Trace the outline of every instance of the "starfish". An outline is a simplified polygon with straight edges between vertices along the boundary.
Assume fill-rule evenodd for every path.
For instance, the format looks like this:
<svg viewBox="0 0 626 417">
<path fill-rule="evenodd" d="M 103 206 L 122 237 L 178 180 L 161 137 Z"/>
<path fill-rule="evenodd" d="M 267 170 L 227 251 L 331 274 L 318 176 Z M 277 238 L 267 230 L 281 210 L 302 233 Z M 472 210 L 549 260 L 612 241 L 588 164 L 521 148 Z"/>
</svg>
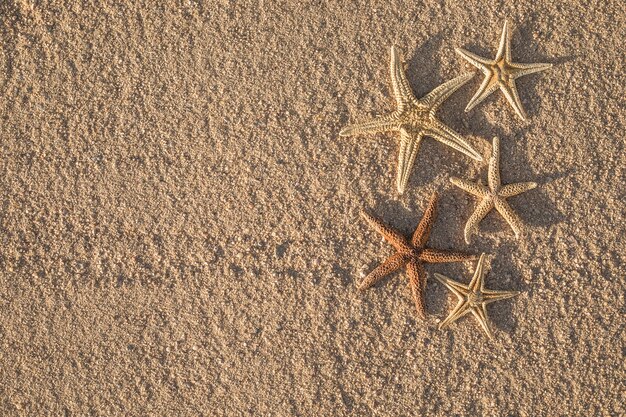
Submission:
<svg viewBox="0 0 626 417">
<path fill-rule="evenodd" d="M 476 259 L 476 256 L 463 253 L 429 248 L 425 246 L 429 236 L 436 217 L 436 210 L 437 194 L 433 193 L 428 206 L 423 216 L 413 234 L 410 241 L 399 232 L 386 225 L 380 220 L 364 211 L 360 212 L 366 221 L 390 243 L 394 246 L 397 252 L 393 254 L 366 276 L 359 286 L 359 290 L 364 290 L 375 284 L 387 275 L 405 266 L 407 267 L 407 273 L 412 294 L 418 314 L 423 318 L 425 314 L 423 294 L 426 283 L 426 275 L 423 267 L 423 263 L 434 263 L 457 262 Z"/>
<path fill-rule="evenodd" d="M 473 277 L 469 285 L 465 285 L 435 272 L 435 278 L 443 284 L 458 297 L 458 303 L 449 315 L 439 326 L 440 330 L 467 314 L 471 312 L 478 321 L 490 339 L 493 339 L 493 334 L 487 322 L 487 318 L 486 305 L 499 300 L 510 298 L 519 294 L 517 291 L 502 291 L 488 290 L 484 288 L 484 277 L 483 266 L 485 253 L 480 256 L 478 264 Z"/>
<path fill-rule="evenodd" d="M 349 136 L 364 133 L 377 133 L 387 131 L 400 131 L 400 146 L 396 184 L 398 192 L 402 194 L 405 190 L 422 138 L 428 136 L 474 159 L 482 161 L 481 155 L 455 132 L 436 118 L 435 113 L 443 102 L 455 91 L 472 78 L 472 74 L 463 75 L 453 79 L 441 85 L 420 99 L 416 98 L 411 89 L 402 66 L 400 54 L 397 47 L 392 46 L 390 70 L 392 87 L 397 106 L 396 111 L 369 121 L 348 126 L 340 132 L 340 136 Z"/>
<path fill-rule="evenodd" d="M 453 184 L 469 193 L 481 198 L 481 200 L 473 213 L 468 220 L 464 230 L 465 242 L 470 243 L 471 235 L 478 232 L 478 225 L 483 218 L 495 207 L 496 209 L 508 223 L 514 231 L 516 238 L 519 238 L 522 228 L 523 222 L 513 210 L 506 200 L 509 197 L 515 196 L 529 190 L 533 189 L 538 185 L 534 182 L 526 182 L 503 185 L 501 184 L 499 164 L 500 153 L 499 148 L 499 138 L 493 137 L 492 155 L 489 161 L 488 176 L 488 187 L 484 185 L 480 182 L 474 183 L 467 180 L 454 177 L 449 178 Z"/>
<path fill-rule="evenodd" d="M 456 52 L 485 74 L 485 78 L 479 89 L 469 102 L 465 110 L 466 112 L 470 110 L 499 88 L 503 93 L 515 111 L 522 120 L 526 120 L 526 114 L 522 106 L 517 90 L 515 80 L 523 76 L 545 70 L 551 67 L 553 64 L 537 63 L 527 64 L 511 62 L 510 33 L 508 26 L 508 22 L 505 20 L 504 26 L 498 50 L 494 60 L 489 60 L 479 56 L 460 48 L 455 48 Z"/>
</svg>

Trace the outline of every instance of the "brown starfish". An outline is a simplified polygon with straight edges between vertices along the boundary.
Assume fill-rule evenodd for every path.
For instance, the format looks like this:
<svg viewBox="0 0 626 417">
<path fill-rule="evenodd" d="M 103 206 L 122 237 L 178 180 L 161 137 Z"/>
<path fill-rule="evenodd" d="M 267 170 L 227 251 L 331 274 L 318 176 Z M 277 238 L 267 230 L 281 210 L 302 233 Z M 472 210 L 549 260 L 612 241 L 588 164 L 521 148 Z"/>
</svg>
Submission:
<svg viewBox="0 0 626 417">
<path fill-rule="evenodd" d="M 423 318 L 425 314 L 423 294 L 426 283 L 426 276 L 423 265 L 425 263 L 434 263 L 457 262 L 477 259 L 477 256 L 463 253 L 429 248 L 425 247 L 436 217 L 437 192 L 434 192 L 431 197 L 429 204 L 423 216 L 413 234 L 410 241 L 400 233 L 385 224 L 377 218 L 364 211 L 360 212 L 367 222 L 385 238 L 388 242 L 394 246 L 397 252 L 389 257 L 381 264 L 368 274 L 359 286 L 359 290 L 364 290 L 370 287 L 387 275 L 406 265 L 409 284 L 418 314 Z"/>
</svg>

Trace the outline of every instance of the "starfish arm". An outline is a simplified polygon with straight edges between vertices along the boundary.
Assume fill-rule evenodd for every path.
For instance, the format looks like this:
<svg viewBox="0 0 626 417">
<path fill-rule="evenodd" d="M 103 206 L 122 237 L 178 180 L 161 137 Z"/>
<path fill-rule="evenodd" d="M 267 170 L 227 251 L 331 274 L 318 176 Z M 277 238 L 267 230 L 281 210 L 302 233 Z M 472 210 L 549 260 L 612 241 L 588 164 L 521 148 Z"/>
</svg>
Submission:
<svg viewBox="0 0 626 417">
<path fill-rule="evenodd" d="M 471 110 L 485 99 L 495 91 L 498 87 L 498 83 L 494 81 L 494 75 L 488 68 L 485 73 L 485 77 L 483 81 L 478 89 L 474 95 L 470 100 L 465 108 L 465 112 L 469 112 Z"/>
<path fill-rule="evenodd" d="M 462 301 L 465 299 L 465 296 L 468 292 L 468 286 L 460 283 L 445 276 L 437 273 L 434 273 L 435 278 L 445 286 L 456 295 L 459 300 Z"/>
<path fill-rule="evenodd" d="M 486 59 L 468 51 L 464 49 L 460 48 L 455 48 L 455 51 L 465 59 L 471 64 L 476 67 L 484 71 L 485 68 L 493 63 L 493 61 Z"/>
<path fill-rule="evenodd" d="M 420 248 L 424 246 L 429 237 L 431 230 L 436 218 L 437 212 L 436 208 L 437 200 L 438 196 L 436 192 L 433 192 L 426 209 L 417 227 L 412 236 L 411 243 L 414 246 Z"/>
<path fill-rule="evenodd" d="M 412 171 L 412 170 L 422 138 L 422 134 L 410 134 L 402 130 L 401 133 L 400 146 L 398 159 L 397 176 L 396 181 L 397 189 L 400 194 L 403 194 L 405 190 Z"/>
<path fill-rule="evenodd" d="M 423 318 L 425 317 L 424 295 L 424 291 L 426 283 L 426 275 L 422 265 L 414 260 L 408 263 L 407 270 L 411 292 L 418 315 Z"/>
<path fill-rule="evenodd" d="M 489 160 L 488 175 L 488 183 L 490 188 L 492 192 L 497 192 L 500 187 L 501 183 L 499 162 L 500 158 L 500 153 L 499 138 L 494 136 L 492 144 L 492 154 Z"/>
<path fill-rule="evenodd" d="M 397 118 L 397 112 L 391 113 L 393 114 L 378 117 L 369 121 L 350 125 L 341 130 L 339 134 L 341 136 L 350 136 L 359 134 L 378 133 L 392 130 L 396 130 L 400 127 Z"/>
<path fill-rule="evenodd" d="M 394 96 L 396 100 L 399 112 L 401 112 L 410 105 L 414 105 L 417 100 L 414 95 L 407 80 L 405 72 L 402 66 L 402 61 L 400 52 L 398 47 L 392 45 L 391 52 L 391 59 L 390 66 L 391 80 Z"/>
<path fill-rule="evenodd" d="M 488 304 L 497 301 L 506 299 L 511 298 L 520 294 L 520 292 L 516 291 L 501 291 L 487 290 L 483 290 L 482 292 L 484 304 Z"/>
<path fill-rule="evenodd" d="M 547 63 L 509 63 L 509 66 L 512 68 L 511 73 L 512 78 L 516 79 L 520 77 L 549 69 L 554 65 Z"/>
<path fill-rule="evenodd" d="M 431 128 L 426 133 L 427 135 L 444 144 L 478 161 L 482 161 L 483 159 L 481 155 L 467 142 L 451 129 L 442 123 L 435 119 L 433 121 Z"/>
<path fill-rule="evenodd" d="M 419 258 L 422 261 L 428 263 L 439 263 L 460 262 L 470 260 L 474 260 L 478 257 L 476 255 L 459 252 L 450 251 L 427 248 L 420 253 Z"/>
<path fill-rule="evenodd" d="M 445 100 L 474 76 L 474 73 L 469 73 L 457 77 L 439 86 L 423 97 L 418 101 L 428 107 L 430 112 L 431 117 L 434 117 L 435 113 Z"/>
<path fill-rule="evenodd" d="M 486 311 L 484 304 L 479 307 L 472 307 L 470 310 L 481 326 L 489 338 L 489 339 L 493 339 L 493 334 L 489 326 Z"/>
<path fill-rule="evenodd" d="M 507 84 L 500 84 L 500 88 L 503 93 L 517 114 L 522 120 L 526 120 L 527 116 L 525 111 L 523 107 L 519 96 L 517 91 L 516 84 L 514 79 L 510 79 Z"/>
<path fill-rule="evenodd" d="M 503 199 L 497 199 L 495 202 L 495 206 L 498 211 L 507 222 L 515 233 L 515 237 L 519 239 L 523 226 L 523 222 L 521 219 L 508 203 Z"/>
<path fill-rule="evenodd" d="M 469 291 L 474 292 L 482 292 L 484 285 L 484 267 L 485 253 L 481 253 L 480 257 L 473 275 L 472 279 L 468 285 Z"/>
<path fill-rule="evenodd" d="M 503 58 L 508 62 L 510 62 L 511 58 L 510 50 L 511 52 L 510 43 L 510 32 L 507 18 L 505 20 L 498 50 L 495 60 L 496 62 Z"/>
<path fill-rule="evenodd" d="M 470 308 L 468 304 L 464 301 L 459 301 L 453 310 L 443 322 L 439 324 L 439 329 L 442 329 L 448 326 L 460 318 L 464 316 L 470 312 Z"/>
<path fill-rule="evenodd" d="M 471 182 L 467 180 L 456 177 L 451 177 L 450 180 L 451 183 L 465 191 L 475 196 L 480 197 L 484 197 L 490 193 L 487 187 L 480 183 Z"/>
<path fill-rule="evenodd" d="M 478 225 L 494 206 L 491 198 L 485 198 L 478 204 L 476 208 L 472 214 L 469 218 L 464 229 L 464 239 L 468 245 L 471 241 L 471 236 L 478 233 Z"/>
<path fill-rule="evenodd" d="M 520 183 L 508 184 L 501 187 L 498 193 L 498 195 L 505 198 L 515 196 L 527 191 L 528 191 L 537 187 L 537 183 L 533 182 L 524 182 Z"/>
<path fill-rule="evenodd" d="M 395 253 L 388 258 L 381 264 L 378 266 L 365 277 L 363 281 L 359 284 L 358 289 L 362 291 L 374 285 L 383 278 L 391 273 L 396 271 L 402 267 L 406 264 L 406 258 L 399 253 Z"/>
<path fill-rule="evenodd" d="M 411 247 L 404 236 L 395 230 L 388 226 L 379 219 L 365 211 L 361 211 L 361 215 L 368 223 L 372 227 L 377 231 L 391 244 L 399 251 L 405 252 L 411 250 Z"/>
</svg>

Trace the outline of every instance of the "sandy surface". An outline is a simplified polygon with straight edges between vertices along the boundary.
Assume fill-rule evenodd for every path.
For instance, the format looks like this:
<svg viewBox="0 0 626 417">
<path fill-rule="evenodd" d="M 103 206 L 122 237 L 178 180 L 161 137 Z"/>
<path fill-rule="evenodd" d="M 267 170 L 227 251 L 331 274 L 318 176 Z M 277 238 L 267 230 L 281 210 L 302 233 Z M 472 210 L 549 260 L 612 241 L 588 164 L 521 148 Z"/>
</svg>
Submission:
<svg viewBox="0 0 626 417">
<path fill-rule="evenodd" d="M 618 1 L 370 2 L 174 2 L 99 6 L 25 0 L 0 2 L 0 413 L 4 416 L 397 415 L 624 416 L 624 280 L 625 274 L 624 43 L 625 13 Z M 447 182 L 451 175 L 485 179 L 484 166 L 429 139 L 424 142 L 405 196 L 394 191 L 398 136 L 387 134 L 340 138 L 337 132 L 347 124 L 393 110 L 388 73 L 389 47 L 395 43 L 403 49 L 410 81 L 418 97 L 471 68 L 452 50 L 456 45 L 487 57 L 494 55 L 505 16 L 513 23 L 513 58 L 520 62 L 552 62 L 553 70 L 523 78 L 517 85 L 530 120 L 521 122 L 499 92 L 469 114 L 462 111 L 482 79 L 478 76 L 447 101 L 438 116 L 488 156 L 491 136 L 501 136 L 503 182 L 537 181 L 541 186 L 510 201 L 529 226 L 519 242 L 498 215 L 491 214 L 481 225 L 481 235 L 468 247 L 461 230 L 476 201 Z M 363 206 L 407 233 L 414 228 L 433 189 L 441 192 L 440 214 L 429 243 L 434 247 L 490 253 L 487 286 L 524 293 L 489 307 L 496 339 L 490 343 L 470 316 L 442 332 L 436 327 L 457 300 L 431 276 L 435 271 L 468 282 L 475 264 L 428 265 L 427 321 L 416 319 L 403 271 L 362 294 L 355 284 L 393 250 L 357 216 Z"/>
</svg>

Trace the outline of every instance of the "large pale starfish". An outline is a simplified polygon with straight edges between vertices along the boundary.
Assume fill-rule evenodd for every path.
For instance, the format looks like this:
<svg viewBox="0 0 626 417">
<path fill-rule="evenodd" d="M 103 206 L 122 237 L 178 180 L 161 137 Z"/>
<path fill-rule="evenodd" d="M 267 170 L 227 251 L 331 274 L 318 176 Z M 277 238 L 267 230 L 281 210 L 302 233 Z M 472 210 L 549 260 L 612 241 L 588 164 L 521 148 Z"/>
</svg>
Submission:
<svg viewBox="0 0 626 417">
<path fill-rule="evenodd" d="M 488 187 L 479 182 L 475 183 L 467 180 L 454 177 L 450 177 L 450 181 L 455 185 L 471 194 L 481 198 L 481 199 L 474 212 L 469 218 L 464 230 L 465 241 L 469 244 L 471 235 L 478 232 L 478 225 L 491 209 L 495 208 L 509 224 L 515 233 L 516 238 L 519 238 L 522 228 L 523 222 L 513 210 L 506 200 L 508 198 L 532 189 L 538 185 L 534 182 L 527 182 L 501 185 L 499 162 L 500 157 L 499 144 L 499 138 L 493 137 L 492 154 L 489 161 L 488 178 Z"/>
<path fill-rule="evenodd" d="M 359 286 L 360 291 L 370 287 L 387 275 L 406 265 L 409 283 L 417 311 L 421 318 L 425 316 L 423 293 L 426 283 L 426 275 L 423 267 L 423 263 L 457 262 L 476 259 L 476 256 L 463 253 L 429 248 L 425 247 L 436 217 L 436 210 L 437 194 L 433 193 L 428 206 L 423 216 L 413 234 L 410 241 L 397 231 L 386 225 L 379 219 L 363 211 L 361 213 L 365 220 L 389 242 L 394 246 L 397 252 L 389 257 L 365 277 Z"/>
<path fill-rule="evenodd" d="M 445 320 L 439 326 L 440 329 L 444 328 L 465 315 L 471 312 L 478 321 L 490 339 L 494 338 L 487 321 L 487 316 L 486 305 L 495 301 L 510 298 L 519 294 L 517 291 L 500 291 L 488 290 L 484 288 L 484 275 L 483 266 L 485 253 L 480 256 L 478 264 L 473 277 L 468 286 L 437 273 L 434 274 L 435 278 L 443 284 L 456 295 L 459 301 L 455 307 Z"/>
<path fill-rule="evenodd" d="M 503 93 L 511 105 L 522 120 L 526 120 L 526 114 L 521 103 L 517 90 L 515 80 L 523 76 L 548 69 L 553 64 L 537 63 L 528 64 L 516 63 L 511 62 L 510 33 L 507 20 L 505 21 L 499 47 L 495 59 L 491 60 L 481 57 L 463 49 L 459 48 L 455 48 L 456 52 L 485 74 L 485 78 L 479 89 L 469 102 L 465 110 L 466 112 L 470 110 L 499 88 Z"/>
<path fill-rule="evenodd" d="M 400 148 L 399 153 L 396 185 L 399 193 L 404 193 L 422 138 L 428 136 L 472 158 L 482 162 L 482 156 L 470 145 L 455 132 L 436 118 L 435 113 L 443 102 L 454 92 L 470 79 L 472 74 L 463 75 L 453 79 L 441 85 L 419 100 L 414 95 L 411 89 L 402 66 L 400 55 L 397 47 L 392 46 L 390 67 L 392 88 L 397 105 L 397 110 L 390 114 L 365 122 L 348 126 L 340 132 L 340 136 L 349 136 L 364 133 L 375 133 L 387 131 L 400 131 Z"/>
</svg>

